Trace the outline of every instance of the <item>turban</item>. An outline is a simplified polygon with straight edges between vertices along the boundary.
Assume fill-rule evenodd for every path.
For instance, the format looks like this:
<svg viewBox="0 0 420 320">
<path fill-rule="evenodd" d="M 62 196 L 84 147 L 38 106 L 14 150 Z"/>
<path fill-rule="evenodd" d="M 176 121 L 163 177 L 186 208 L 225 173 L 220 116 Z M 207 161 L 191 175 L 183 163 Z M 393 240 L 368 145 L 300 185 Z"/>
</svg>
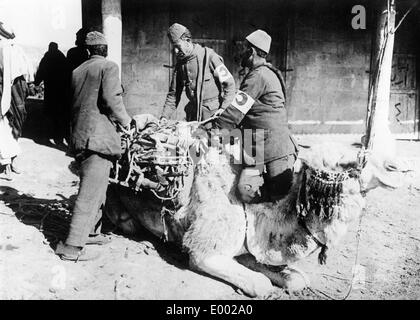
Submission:
<svg viewBox="0 0 420 320">
<path fill-rule="evenodd" d="M 93 32 L 89 32 L 86 36 L 85 44 L 89 46 L 90 45 L 107 45 L 107 42 L 104 35 L 102 33 L 95 31 L 91 31 Z"/>
</svg>

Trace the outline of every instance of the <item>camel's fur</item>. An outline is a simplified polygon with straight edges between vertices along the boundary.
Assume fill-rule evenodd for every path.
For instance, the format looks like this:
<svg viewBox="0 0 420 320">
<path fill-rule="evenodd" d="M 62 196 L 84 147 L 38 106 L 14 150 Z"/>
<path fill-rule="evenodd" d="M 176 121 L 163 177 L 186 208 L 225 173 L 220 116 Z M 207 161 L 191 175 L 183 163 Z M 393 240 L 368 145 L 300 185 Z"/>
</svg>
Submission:
<svg viewBox="0 0 420 320">
<path fill-rule="evenodd" d="M 277 266 L 290 264 L 309 255 L 318 249 L 317 245 L 298 223 L 296 207 L 296 201 L 303 171 L 297 172 L 292 189 L 287 197 L 274 203 L 247 204 L 245 208 L 236 196 L 236 186 L 240 169 L 229 162 L 229 157 L 219 154 L 217 150 L 211 148 L 202 163 L 195 166 L 194 173 L 187 178 L 180 198 L 182 199 L 180 208 L 173 217 L 166 216 L 169 240 L 177 242 L 190 255 L 190 264 L 192 268 L 229 282 L 251 296 L 265 295 L 272 290 L 272 283 L 291 289 L 297 289 L 308 284 L 305 276 L 289 268 L 279 272 L 273 270 L 265 265 Z M 136 196 L 129 191 L 117 190 L 114 185 L 109 192 L 107 211 L 111 218 L 116 223 L 116 215 L 128 220 L 119 224 L 123 230 L 132 233 L 136 231 L 138 221 L 156 235 L 162 236 L 163 228 L 159 214 L 160 210 L 152 196 L 146 192 Z M 348 179 L 343 183 L 342 204 L 337 215 L 328 221 L 322 220 L 312 212 L 308 212 L 305 219 L 307 226 L 318 239 L 329 246 L 335 245 L 345 233 L 350 223 L 358 217 L 365 205 L 365 201 L 360 192 L 360 185 L 358 179 Z M 356 150 L 344 149 L 330 144 L 326 147 L 313 148 L 303 161 L 312 167 L 338 171 L 356 165 Z M 361 184 L 367 189 L 378 186 L 384 178 L 383 162 L 371 157 L 361 175 Z M 240 261 L 248 264 L 255 272 L 239 263 L 233 258 L 244 253 L 250 253 L 255 257 L 255 261 Z"/>
</svg>

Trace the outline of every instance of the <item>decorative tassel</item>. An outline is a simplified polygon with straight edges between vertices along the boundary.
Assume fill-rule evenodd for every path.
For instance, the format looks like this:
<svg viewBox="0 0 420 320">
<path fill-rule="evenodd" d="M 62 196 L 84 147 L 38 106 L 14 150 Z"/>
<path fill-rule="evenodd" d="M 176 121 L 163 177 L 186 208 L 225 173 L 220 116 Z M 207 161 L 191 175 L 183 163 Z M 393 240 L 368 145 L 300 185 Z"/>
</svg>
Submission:
<svg viewBox="0 0 420 320">
<path fill-rule="evenodd" d="M 325 265 L 327 261 L 327 253 L 328 247 L 325 245 L 323 245 L 320 252 L 318 256 L 318 261 L 320 265 Z"/>
</svg>

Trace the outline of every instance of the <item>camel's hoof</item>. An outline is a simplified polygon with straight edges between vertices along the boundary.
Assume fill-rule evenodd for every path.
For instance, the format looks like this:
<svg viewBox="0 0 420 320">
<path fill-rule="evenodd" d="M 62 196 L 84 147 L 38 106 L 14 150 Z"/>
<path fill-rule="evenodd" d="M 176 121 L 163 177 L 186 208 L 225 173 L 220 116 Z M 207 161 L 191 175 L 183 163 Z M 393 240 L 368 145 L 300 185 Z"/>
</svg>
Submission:
<svg viewBox="0 0 420 320">
<path fill-rule="evenodd" d="M 258 275 L 257 279 L 255 279 L 251 294 L 251 296 L 261 298 L 263 298 L 271 295 L 275 289 L 270 280 L 265 276 L 261 274 L 262 275 Z"/>
<path fill-rule="evenodd" d="M 275 288 L 267 277 L 262 274 L 257 274 L 251 279 L 249 279 L 245 282 L 238 288 L 235 291 L 239 294 L 243 294 L 247 296 L 252 298 L 265 299 L 270 296 L 271 296 Z"/>
<path fill-rule="evenodd" d="M 282 276 L 284 280 L 283 287 L 284 289 L 289 291 L 292 292 L 300 291 L 310 286 L 310 282 L 307 276 L 302 272 L 298 270 L 292 268 L 286 267 L 285 269 L 281 271 L 281 278 Z"/>
</svg>

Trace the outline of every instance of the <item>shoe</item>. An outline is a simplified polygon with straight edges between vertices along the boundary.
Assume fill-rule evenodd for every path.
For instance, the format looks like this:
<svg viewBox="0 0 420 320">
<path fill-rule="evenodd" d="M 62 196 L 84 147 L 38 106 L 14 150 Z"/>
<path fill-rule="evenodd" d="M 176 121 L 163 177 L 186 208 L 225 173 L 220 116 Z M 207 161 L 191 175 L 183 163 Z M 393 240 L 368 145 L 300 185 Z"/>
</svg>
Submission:
<svg viewBox="0 0 420 320">
<path fill-rule="evenodd" d="M 98 234 L 100 235 L 89 236 L 88 241 L 87 239 L 86 245 L 104 245 L 109 243 L 112 241 L 111 237 L 104 234 Z"/>
<path fill-rule="evenodd" d="M 96 259 L 100 257 L 100 253 L 93 251 L 87 251 L 86 249 L 64 244 L 60 241 L 57 245 L 55 252 L 62 260 L 69 261 L 91 261 Z"/>
</svg>

